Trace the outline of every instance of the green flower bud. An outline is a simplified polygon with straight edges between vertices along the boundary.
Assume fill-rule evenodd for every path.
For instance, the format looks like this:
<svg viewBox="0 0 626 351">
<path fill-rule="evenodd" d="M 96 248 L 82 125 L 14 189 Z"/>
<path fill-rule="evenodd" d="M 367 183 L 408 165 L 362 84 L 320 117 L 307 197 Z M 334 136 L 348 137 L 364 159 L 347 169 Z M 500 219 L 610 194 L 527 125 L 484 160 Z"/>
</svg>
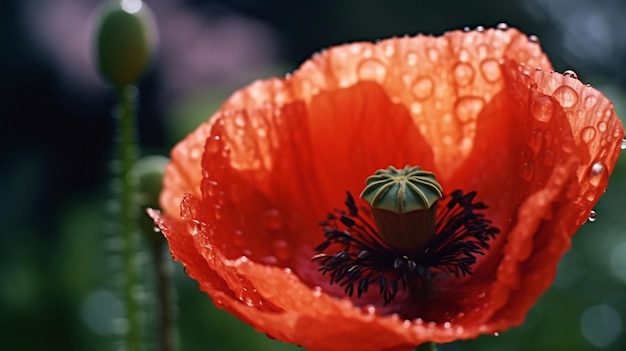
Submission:
<svg viewBox="0 0 626 351">
<path fill-rule="evenodd" d="M 100 12 L 99 21 L 96 31 L 96 57 L 101 74 L 111 83 L 117 87 L 123 87 L 136 81 L 142 75 L 149 65 L 151 57 L 156 45 L 156 29 L 151 12 L 141 0 L 118 0 L 105 5 Z"/>
</svg>

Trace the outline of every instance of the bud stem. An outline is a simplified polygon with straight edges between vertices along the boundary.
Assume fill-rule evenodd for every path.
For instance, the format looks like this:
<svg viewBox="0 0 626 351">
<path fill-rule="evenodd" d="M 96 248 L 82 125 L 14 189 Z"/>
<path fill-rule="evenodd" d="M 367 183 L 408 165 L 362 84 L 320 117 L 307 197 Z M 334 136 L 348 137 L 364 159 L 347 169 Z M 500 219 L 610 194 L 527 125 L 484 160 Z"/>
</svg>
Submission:
<svg viewBox="0 0 626 351">
<path fill-rule="evenodd" d="M 139 286 L 138 271 L 136 259 L 136 243 L 137 229 L 136 223 L 137 213 L 134 201 L 136 197 L 136 176 L 133 169 L 136 158 L 135 124 L 134 103 L 131 96 L 133 87 L 129 85 L 118 89 L 118 99 L 121 110 L 118 129 L 119 137 L 119 154 L 121 165 L 119 177 L 121 181 L 121 193 L 119 198 L 121 214 L 121 233 L 123 244 L 123 250 L 122 255 L 123 259 L 124 281 L 123 293 L 127 320 L 128 324 L 126 334 L 126 350 L 131 351 L 139 351 L 141 343 L 139 302 L 136 296 L 136 290 Z"/>
</svg>

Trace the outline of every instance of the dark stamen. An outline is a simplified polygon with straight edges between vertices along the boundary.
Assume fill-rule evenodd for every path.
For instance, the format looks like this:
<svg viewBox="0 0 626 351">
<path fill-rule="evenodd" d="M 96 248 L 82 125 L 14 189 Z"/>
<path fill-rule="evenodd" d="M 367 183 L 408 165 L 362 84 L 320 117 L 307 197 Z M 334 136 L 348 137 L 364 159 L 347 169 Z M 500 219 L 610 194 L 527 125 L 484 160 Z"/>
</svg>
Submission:
<svg viewBox="0 0 626 351">
<path fill-rule="evenodd" d="M 499 229 L 491 226 L 491 221 L 478 211 L 488 208 L 483 202 L 474 202 L 476 191 L 464 194 L 459 189 L 450 194 L 447 204 L 439 204 L 440 211 L 437 217 L 435 235 L 417 250 L 409 256 L 390 246 L 381 239 L 376 228 L 372 224 L 371 213 L 365 213 L 365 217 L 361 216 L 360 210 L 349 191 L 345 202 L 348 212 L 338 209 L 327 215 L 327 220 L 320 223 L 323 227 L 325 240 L 314 249 L 318 253 L 312 259 L 320 264 L 319 271 L 323 274 L 330 273 L 330 284 L 339 284 L 348 296 L 353 296 L 355 289 L 358 297 L 367 292 L 370 286 L 378 284 L 385 306 L 394 300 L 401 288 L 404 292 L 412 281 L 421 286 L 436 274 L 450 274 L 458 277 L 472 274 L 472 267 L 476 262 L 478 255 L 484 255 L 484 250 L 489 248 L 488 241 L 492 239 L 499 233 Z M 324 253 L 331 245 L 339 248 L 334 254 Z"/>
</svg>

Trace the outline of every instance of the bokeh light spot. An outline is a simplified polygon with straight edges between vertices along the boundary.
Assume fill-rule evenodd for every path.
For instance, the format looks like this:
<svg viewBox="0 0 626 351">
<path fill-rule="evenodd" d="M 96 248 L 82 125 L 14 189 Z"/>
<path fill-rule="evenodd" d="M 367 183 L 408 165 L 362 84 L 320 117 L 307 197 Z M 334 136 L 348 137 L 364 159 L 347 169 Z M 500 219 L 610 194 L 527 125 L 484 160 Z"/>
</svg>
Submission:
<svg viewBox="0 0 626 351">
<path fill-rule="evenodd" d="M 582 334 L 589 343 L 596 347 L 601 348 L 607 347 L 616 341 L 620 335 L 622 330 L 622 322 L 619 314 L 613 307 L 604 304 L 588 307 L 582 314 L 580 324 Z"/>
</svg>

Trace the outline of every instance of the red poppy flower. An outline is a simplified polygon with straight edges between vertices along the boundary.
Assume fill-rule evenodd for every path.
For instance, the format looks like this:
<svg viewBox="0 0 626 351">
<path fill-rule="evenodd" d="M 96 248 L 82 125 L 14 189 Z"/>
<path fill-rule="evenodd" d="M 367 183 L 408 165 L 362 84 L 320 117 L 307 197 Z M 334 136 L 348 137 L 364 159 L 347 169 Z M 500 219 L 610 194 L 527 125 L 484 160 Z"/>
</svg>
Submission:
<svg viewBox="0 0 626 351">
<path fill-rule="evenodd" d="M 428 341 L 443 343 L 501 331 L 522 322 L 527 312 L 554 279 L 557 262 L 570 245 L 570 237 L 584 223 L 604 190 L 619 154 L 623 129 L 610 101 L 593 88 L 581 83 L 572 73 L 556 74 L 537 42 L 516 30 L 504 28 L 466 32 L 454 31 L 440 37 L 420 36 L 345 45 L 327 49 L 303 64 L 292 76 L 256 82 L 232 95 L 212 117 L 173 149 L 160 200 L 165 214 L 149 211 L 169 242 L 172 255 L 184 265 L 187 272 L 217 304 L 270 336 L 314 350 L 404 350 Z M 319 222 L 336 208 L 343 208 L 346 191 L 359 195 L 367 177 L 378 169 L 409 164 L 435 173 L 446 194 L 457 188 L 489 206 L 480 212 L 499 230 L 477 254 L 469 275 L 444 275 L 432 281 L 431 293 L 416 306 L 401 296 L 390 302 L 374 288 L 360 297 L 349 294 L 320 271 L 320 263 L 312 260 L 325 237 Z"/>
</svg>

